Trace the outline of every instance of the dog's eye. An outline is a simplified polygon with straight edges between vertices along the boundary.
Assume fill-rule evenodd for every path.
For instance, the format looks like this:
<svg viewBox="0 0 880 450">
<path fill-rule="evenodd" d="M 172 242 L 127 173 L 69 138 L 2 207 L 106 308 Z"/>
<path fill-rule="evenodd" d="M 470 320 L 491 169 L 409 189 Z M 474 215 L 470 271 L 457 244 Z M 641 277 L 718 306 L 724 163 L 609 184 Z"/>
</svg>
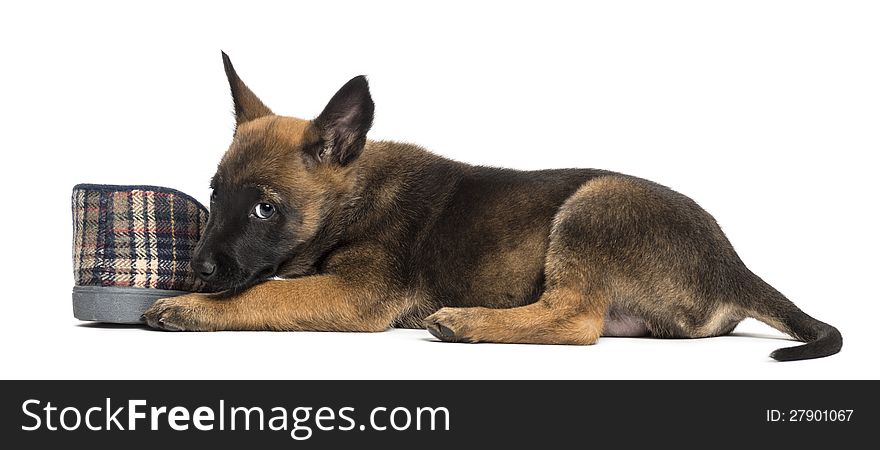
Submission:
<svg viewBox="0 0 880 450">
<path fill-rule="evenodd" d="M 271 217 L 275 212 L 275 208 L 272 204 L 266 203 L 258 203 L 254 208 L 253 215 L 260 219 L 267 219 Z"/>
</svg>

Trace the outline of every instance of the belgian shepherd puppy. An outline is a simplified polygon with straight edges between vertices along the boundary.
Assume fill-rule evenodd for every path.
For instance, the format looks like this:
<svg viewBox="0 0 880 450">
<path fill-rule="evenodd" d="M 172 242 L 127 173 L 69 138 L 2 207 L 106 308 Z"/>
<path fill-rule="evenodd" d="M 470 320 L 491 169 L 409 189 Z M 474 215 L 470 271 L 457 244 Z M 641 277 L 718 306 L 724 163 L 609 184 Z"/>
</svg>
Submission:
<svg viewBox="0 0 880 450">
<path fill-rule="evenodd" d="M 438 156 L 414 145 L 366 139 L 375 112 L 366 77 L 358 76 L 346 83 L 313 121 L 276 115 L 240 80 L 225 52 L 223 61 L 233 97 L 236 125 L 233 139 L 213 178 L 209 222 L 192 262 L 196 272 L 218 294 L 193 294 L 159 300 L 144 315 L 149 326 L 169 330 L 310 330 L 379 332 L 390 327 L 425 328 L 442 341 L 555 344 L 594 344 L 600 336 L 708 337 L 728 334 L 744 318 L 753 317 L 807 344 L 777 350 L 769 356 L 781 361 L 823 357 L 839 352 L 843 341 L 837 329 L 806 314 L 745 266 L 711 215 L 686 196 L 651 181 L 603 170 L 583 169 L 524 171 L 467 165 Z"/>
</svg>

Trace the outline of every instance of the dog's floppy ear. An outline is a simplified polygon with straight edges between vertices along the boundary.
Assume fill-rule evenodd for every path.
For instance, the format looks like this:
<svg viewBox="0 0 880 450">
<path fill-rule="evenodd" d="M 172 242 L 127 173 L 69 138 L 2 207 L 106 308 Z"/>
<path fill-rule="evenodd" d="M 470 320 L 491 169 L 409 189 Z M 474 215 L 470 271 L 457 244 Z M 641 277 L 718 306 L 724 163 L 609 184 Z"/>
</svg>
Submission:
<svg viewBox="0 0 880 450">
<path fill-rule="evenodd" d="M 346 165 L 358 157 L 363 150 L 366 140 L 366 135 L 372 125 L 374 113 L 374 104 L 369 91 L 369 87 L 366 77 L 362 75 L 350 80 L 334 95 L 320 115 L 313 121 L 313 125 L 321 140 L 321 144 L 312 149 L 310 156 L 319 161 L 329 159 L 341 165 Z"/>
<path fill-rule="evenodd" d="M 225 71 L 229 82 L 234 104 L 234 109 L 237 127 L 241 124 L 260 117 L 272 114 L 271 110 L 263 104 L 261 100 L 244 84 L 235 71 L 230 59 L 226 53 L 221 51 Z"/>
</svg>

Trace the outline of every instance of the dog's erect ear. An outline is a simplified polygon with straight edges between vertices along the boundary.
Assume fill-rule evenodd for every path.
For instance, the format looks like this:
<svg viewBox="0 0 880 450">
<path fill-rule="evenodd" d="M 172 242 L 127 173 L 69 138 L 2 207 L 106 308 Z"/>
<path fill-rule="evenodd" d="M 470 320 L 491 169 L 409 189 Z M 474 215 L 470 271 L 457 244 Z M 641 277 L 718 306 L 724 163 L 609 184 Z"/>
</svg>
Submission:
<svg viewBox="0 0 880 450">
<path fill-rule="evenodd" d="M 244 84 L 235 71 L 230 59 L 226 53 L 221 51 L 225 71 L 229 82 L 234 104 L 234 109 L 237 127 L 241 124 L 260 117 L 272 114 L 271 110 L 263 104 L 261 100 Z"/>
<path fill-rule="evenodd" d="M 366 140 L 366 135 L 372 124 L 374 113 L 374 104 L 370 95 L 368 82 L 365 76 L 357 76 L 346 83 L 332 98 L 321 114 L 313 121 L 313 125 L 320 136 L 321 144 L 311 156 L 319 161 L 329 159 L 341 165 L 346 165 L 358 157 L 363 150 Z"/>
</svg>

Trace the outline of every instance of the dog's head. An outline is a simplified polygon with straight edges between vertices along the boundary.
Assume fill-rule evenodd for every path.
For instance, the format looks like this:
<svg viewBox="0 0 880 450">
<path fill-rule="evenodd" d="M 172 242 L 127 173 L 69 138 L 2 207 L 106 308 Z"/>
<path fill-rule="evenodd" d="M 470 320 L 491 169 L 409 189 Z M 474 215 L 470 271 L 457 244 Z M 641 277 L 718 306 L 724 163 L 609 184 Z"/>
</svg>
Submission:
<svg viewBox="0 0 880 450">
<path fill-rule="evenodd" d="M 333 96 L 323 111 L 313 121 L 275 115 L 238 77 L 227 55 L 223 52 L 223 60 L 233 99 L 236 125 L 233 141 L 221 161 L 211 182 L 212 194 L 207 228 L 196 249 L 192 265 L 198 275 L 217 291 L 237 292 L 280 274 L 289 276 L 309 273 L 318 255 L 311 256 L 307 250 L 325 229 L 325 222 L 354 184 L 352 167 L 364 148 L 368 131 L 372 123 L 374 108 L 366 78 L 361 76 L 351 79 Z"/>
</svg>

